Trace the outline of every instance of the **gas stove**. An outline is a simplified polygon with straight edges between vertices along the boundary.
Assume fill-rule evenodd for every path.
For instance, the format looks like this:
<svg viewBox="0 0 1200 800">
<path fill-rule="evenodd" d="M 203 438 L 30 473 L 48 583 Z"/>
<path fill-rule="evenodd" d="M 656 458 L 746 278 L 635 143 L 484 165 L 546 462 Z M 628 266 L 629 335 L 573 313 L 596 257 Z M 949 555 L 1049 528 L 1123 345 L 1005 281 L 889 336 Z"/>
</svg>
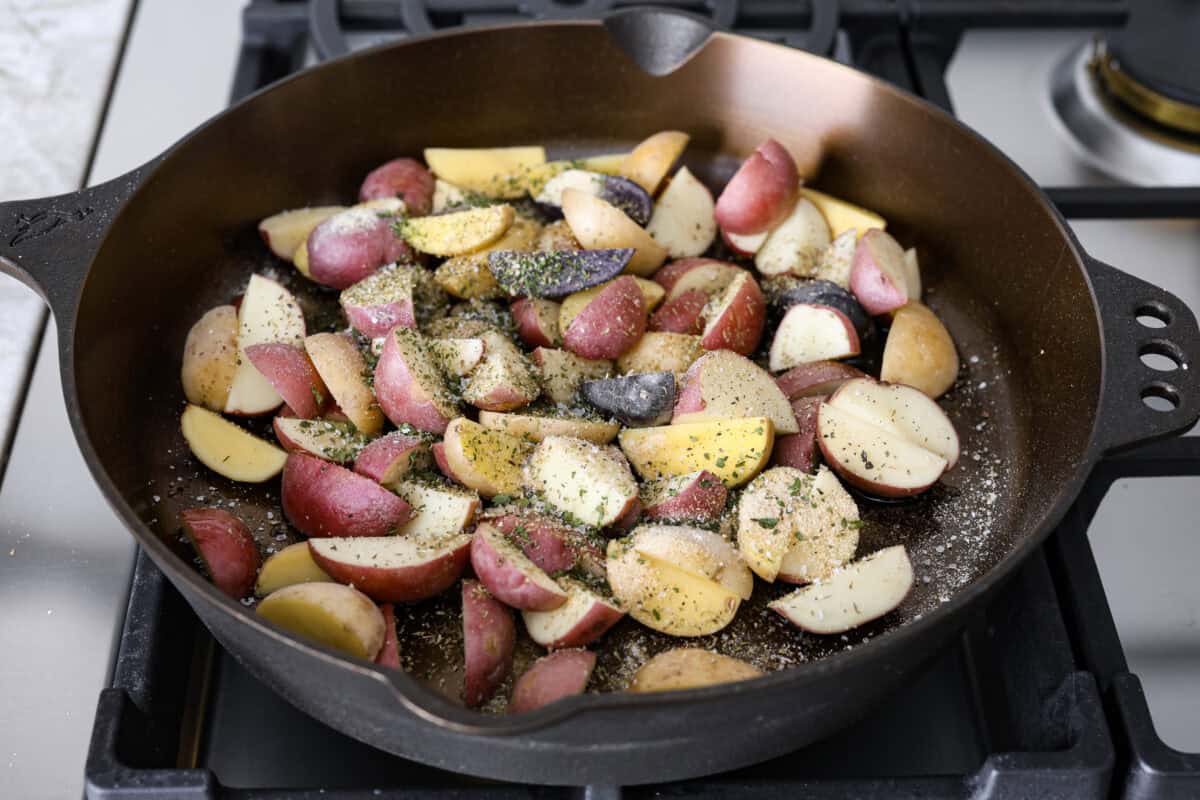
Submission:
<svg viewBox="0 0 1200 800">
<path fill-rule="evenodd" d="M 1151 445 L 1104 461 L 1061 527 L 992 604 L 920 678 L 846 732 L 773 761 L 709 778 L 657 786 L 549 788 L 487 782 L 395 758 L 349 738 L 298 712 L 248 674 L 220 648 L 103 504 L 75 450 L 60 397 L 52 329 L 42 345 L 0 493 L 0 532 L 22 546 L 21 576 L 34 597 L 16 611 L 33 644 L 4 675 L 35 677 L 32 701 L 0 728 L 0 754 L 21 752 L 13 796 L 63 796 L 85 779 L 88 797 L 438 797 L 519 798 L 582 797 L 1200 797 L 1200 588 L 1190 572 L 1200 556 L 1189 499 L 1200 487 L 1200 441 L 1188 438 Z M 1141 68 L 1129 42 L 1144 34 L 1140 5 L 1088 0 L 1037 3 L 861 0 L 678 0 L 660 5 L 708 17 L 719 27 L 826 54 L 904 87 L 956 113 L 1002 149 L 1049 191 L 1090 253 L 1200 305 L 1200 159 L 1193 133 L 1170 126 L 1111 85 L 1113 70 L 1182 104 L 1189 96 L 1160 72 L 1161 58 Z M 451 27 L 604 13 L 624 0 L 313 0 L 223 0 L 194 6 L 144 0 L 136 6 L 91 179 L 102 180 L 144 161 L 226 103 L 315 62 L 362 46 Z M 37 656 L 67 638 L 80 665 Z"/>
</svg>

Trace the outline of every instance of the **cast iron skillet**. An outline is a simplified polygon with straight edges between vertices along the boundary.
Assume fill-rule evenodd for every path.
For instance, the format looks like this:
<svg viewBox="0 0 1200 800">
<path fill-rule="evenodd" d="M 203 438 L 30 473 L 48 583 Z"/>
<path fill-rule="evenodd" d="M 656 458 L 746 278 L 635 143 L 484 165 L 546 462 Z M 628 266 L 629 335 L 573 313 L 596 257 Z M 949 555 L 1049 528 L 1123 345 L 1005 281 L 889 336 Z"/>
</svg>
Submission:
<svg viewBox="0 0 1200 800">
<path fill-rule="evenodd" d="M 1165 353 L 1187 368 L 1200 350 L 1196 319 L 1174 296 L 1087 257 L 1054 209 L 1024 174 L 981 138 L 934 107 L 851 69 L 806 53 L 709 30 L 688 17 L 635 10 L 598 23 L 549 23 L 448 33 L 357 53 L 287 79 L 217 116 L 153 162 L 109 183 L 69 195 L 0 206 L 0 267 L 37 289 L 50 304 L 59 328 L 64 391 L 80 447 L 105 495 L 140 543 L 232 655 L 291 702 L 340 730 L 388 751 L 452 770 L 525 782 L 630 784 L 692 777 L 773 757 L 848 725 L 929 659 L 1062 517 L 1097 458 L 1109 451 L 1182 431 L 1200 416 L 1196 371 L 1154 372 L 1138 359 L 1145 352 Z M 373 165 L 425 147 L 546 143 L 554 155 L 614 151 L 663 128 L 691 132 L 688 162 L 711 185 L 720 185 L 743 156 L 768 135 L 782 140 L 817 186 L 879 211 L 901 241 L 918 245 L 931 303 L 947 322 L 964 356 L 964 376 L 945 401 L 963 437 L 965 455 L 942 487 L 909 504 L 864 505 L 863 553 L 893 541 L 908 544 L 918 571 L 918 587 L 898 611 L 848 637 L 804 637 L 760 608 L 780 588 L 760 586 L 735 627 L 699 643 L 771 666 L 796 665 L 747 683 L 662 695 L 590 694 L 519 717 L 477 714 L 452 701 L 459 662 L 456 611 L 443 600 L 406 613 L 405 650 L 413 673 L 385 671 L 294 638 L 218 592 L 193 568 L 174 521 L 182 508 L 232 499 L 266 546 L 291 535 L 279 522 L 276 489 L 228 485 L 190 460 L 178 432 L 180 354 L 187 330 L 203 310 L 236 294 L 252 270 L 287 272 L 256 239 L 255 221 L 281 209 L 347 200 Z M 627 622 L 600 642 L 599 684 L 618 687 L 631 666 L 670 643 Z M 314 330 L 330 295 L 298 286 Z M 1175 409 L 1155 412 L 1142 403 L 1146 395 L 1170 399 Z M 1164 327 L 1143 328 L 1137 316 L 1157 316 Z"/>
</svg>

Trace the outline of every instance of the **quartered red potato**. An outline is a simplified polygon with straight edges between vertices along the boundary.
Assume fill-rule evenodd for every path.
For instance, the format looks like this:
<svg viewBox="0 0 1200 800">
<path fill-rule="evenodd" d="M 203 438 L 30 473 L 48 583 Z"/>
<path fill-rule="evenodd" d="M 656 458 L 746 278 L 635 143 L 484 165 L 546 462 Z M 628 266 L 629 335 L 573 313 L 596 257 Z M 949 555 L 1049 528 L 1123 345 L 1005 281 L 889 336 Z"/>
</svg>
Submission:
<svg viewBox="0 0 1200 800">
<path fill-rule="evenodd" d="M 251 275 L 239 303 L 213 307 L 194 324 L 183 354 L 183 435 L 198 461 L 233 482 L 281 481 L 282 514 L 304 540 L 261 559 L 246 526 L 227 510 L 191 509 L 180 521 L 213 581 L 233 598 L 258 598 L 257 613 L 298 634 L 393 669 L 404 664 L 396 627 L 422 601 L 446 592 L 462 600 L 464 704 L 479 707 L 507 694 L 508 711 L 525 712 L 585 691 L 606 632 L 624 618 L 680 640 L 711 634 L 729 625 L 760 582 L 797 585 L 768 605 L 805 635 L 837 635 L 895 610 L 912 586 L 913 572 L 902 544 L 860 549 L 860 504 L 924 493 L 956 465 L 958 434 L 936 400 L 953 386 L 959 369 L 954 342 L 934 311 L 923 304 L 919 264 L 873 212 L 807 187 L 789 151 L 772 139 L 760 144 L 724 187 L 708 186 L 678 163 L 690 140 L 685 132 L 663 131 L 622 154 L 549 162 L 541 146 L 430 150 L 384 163 L 365 176 L 355 204 L 283 210 L 258 225 L 266 248 L 337 298 L 343 323 L 335 329 L 311 330 L 293 294 L 267 275 Z M 753 678 L 757 666 L 683 646 L 647 660 L 628 689 L 659 691 Z M 545 653 L 513 676 L 515 643 L 524 637 Z M 251 432 L 242 422 L 253 415 L 271 417 L 274 441 Z"/>
</svg>

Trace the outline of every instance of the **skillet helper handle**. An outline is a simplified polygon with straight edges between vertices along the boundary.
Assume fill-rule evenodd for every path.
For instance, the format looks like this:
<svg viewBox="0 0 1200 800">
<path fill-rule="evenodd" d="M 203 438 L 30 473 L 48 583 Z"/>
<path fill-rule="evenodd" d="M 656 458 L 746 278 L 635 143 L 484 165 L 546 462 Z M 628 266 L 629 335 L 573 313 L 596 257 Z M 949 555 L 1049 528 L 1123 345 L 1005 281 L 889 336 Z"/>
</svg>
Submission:
<svg viewBox="0 0 1200 800">
<path fill-rule="evenodd" d="M 1192 311 L 1175 295 L 1090 257 L 1085 261 L 1102 315 L 1104 354 L 1104 386 L 1094 445 L 1099 456 L 1187 431 L 1200 417 L 1200 328 Z M 1142 362 L 1142 355 L 1164 356 L 1176 365 L 1174 370 L 1157 370 Z"/>
<path fill-rule="evenodd" d="M 49 305 L 60 327 L 72 319 L 82 285 L 88 269 L 103 240 L 107 227 L 117 211 L 140 184 L 142 176 L 150 165 L 143 166 L 107 182 L 71 193 L 50 197 L 0 203 L 0 272 L 11 275 L 38 293 Z"/>
</svg>

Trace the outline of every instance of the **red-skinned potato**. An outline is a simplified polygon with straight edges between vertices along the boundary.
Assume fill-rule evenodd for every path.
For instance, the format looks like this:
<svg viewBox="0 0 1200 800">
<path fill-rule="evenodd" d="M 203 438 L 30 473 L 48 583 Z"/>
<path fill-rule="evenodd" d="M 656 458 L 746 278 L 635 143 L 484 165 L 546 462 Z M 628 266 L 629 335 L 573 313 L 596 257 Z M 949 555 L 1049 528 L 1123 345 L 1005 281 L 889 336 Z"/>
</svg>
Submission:
<svg viewBox="0 0 1200 800">
<path fill-rule="evenodd" d="M 798 304 L 788 309 L 776 330 L 769 352 L 769 368 L 776 372 L 786 370 L 801 364 L 857 356 L 861 350 L 860 340 L 852 322 L 840 311 L 829 306 Z"/>
<path fill-rule="evenodd" d="M 302 344 L 306 328 L 302 309 L 293 294 L 279 283 L 256 273 L 250 277 L 241 300 L 237 305 L 238 321 L 237 344 L 239 351 L 236 371 L 229 389 L 224 410 L 225 414 L 246 415 L 262 414 L 276 409 L 282 402 L 282 398 L 270 383 L 254 366 L 248 358 L 241 357 L 247 347 L 265 343 Z"/>
<path fill-rule="evenodd" d="M 542 347 L 555 347 L 562 341 L 558 324 L 559 304 L 553 301 L 539 298 L 520 298 L 512 303 L 510 309 L 518 329 L 518 334 L 525 345 L 531 348 Z"/>
<path fill-rule="evenodd" d="M 902 307 L 909 299 L 903 250 L 893 237 L 878 228 L 866 232 L 856 247 L 850 275 L 850 289 L 865 309 L 872 315 L 882 315 Z"/>
<path fill-rule="evenodd" d="M 224 410 L 238 366 L 238 321 L 236 308 L 230 304 L 209 309 L 191 328 L 186 339 L 181 370 L 181 381 L 188 402 L 219 412 Z"/>
<path fill-rule="evenodd" d="M 776 378 L 776 383 L 791 402 L 803 397 L 824 397 L 832 393 L 847 381 L 869 377 L 860 370 L 850 365 L 835 361 L 816 361 L 796 366 Z"/>
<path fill-rule="evenodd" d="M 458 412 L 457 404 L 448 391 L 442 374 L 425 341 L 417 332 L 397 327 L 386 339 L 381 356 L 375 367 L 375 394 L 386 417 L 398 426 L 406 423 L 419 430 L 439 434 L 445 431 L 447 424 Z"/>
<path fill-rule="evenodd" d="M 756 364 L 745 357 L 728 350 L 716 350 L 703 355 L 690 366 L 685 376 L 683 387 L 676 400 L 672 423 L 679 424 L 715 419 L 725 419 L 751 417 L 769 417 L 777 434 L 795 433 L 797 429 L 793 413 L 786 397 L 769 374 Z"/>
<path fill-rule="evenodd" d="M 684 258 L 672 262 L 664 266 L 654 274 L 653 280 L 666 290 L 665 300 L 670 301 L 687 292 L 695 290 L 702 291 L 708 298 L 718 294 L 745 270 L 731 263 L 707 258 Z"/>
<path fill-rule="evenodd" d="M 304 347 L 317 372 L 340 409 L 362 434 L 372 436 L 379 433 L 383 426 L 383 415 L 366 378 L 368 368 L 362 354 L 349 336 L 330 333 L 318 333 L 305 338 Z"/>
<path fill-rule="evenodd" d="M 636 281 L 628 275 L 611 282 L 577 314 L 563 333 L 563 344 L 566 349 L 584 358 L 593 359 L 615 359 L 631 349 L 646 330 L 647 312 L 644 296 Z"/>
<path fill-rule="evenodd" d="M 394 265 L 380 270 L 342 291 L 339 301 L 351 326 L 365 336 L 372 339 L 385 336 L 394 328 L 398 326 L 413 328 L 417 327 L 413 298 L 413 267 Z"/>
<path fill-rule="evenodd" d="M 727 286 L 708 317 L 701 339 L 701 346 L 707 350 L 729 349 L 744 356 L 754 352 L 763 333 L 766 315 L 766 302 L 759 286 L 751 274 L 743 272 Z"/>
<path fill-rule="evenodd" d="M 641 490 L 641 499 L 643 507 L 643 517 L 652 520 L 673 520 L 704 523 L 716 522 L 724 511 L 728 491 L 718 476 L 704 470 L 700 470 L 692 473 L 665 478 L 643 484 Z"/>
<path fill-rule="evenodd" d="M 245 523 L 227 511 L 213 508 L 198 508 L 182 511 L 180 515 L 185 533 L 205 565 L 206 570 L 217 588 L 236 600 L 249 595 L 253 589 L 260 562 L 259 554 L 253 538 Z"/>
<path fill-rule="evenodd" d="M 290 344 L 271 343 L 253 345 L 245 349 L 245 353 L 253 365 L 271 384 L 280 395 L 294 416 L 304 419 L 311 419 L 320 415 L 327 403 L 329 392 L 305 349 Z"/>
<path fill-rule="evenodd" d="M 740 235 L 750 235 L 771 229 L 787 216 L 795 202 L 800 180 L 795 161 L 783 146 L 769 138 L 745 161 L 726 185 L 716 203 L 715 213 L 717 221 L 723 230 Z"/>
<path fill-rule="evenodd" d="M 508 707 L 509 713 L 524 713 L 535 710 L 558 700 L 584 692 L 596 661 L 595 653 L 581 649 L 569 649 L 555 651 L 537 660 L 516 682 Z"/>
<path fill-rule="evenodd" d="M 566 593 L 513 542 L 498 529 L 485 521 L 477 526 L 471 545 L 471 563 L 476 576 L 494 597 L 512 608 L 542 611 L 548 611 L 563 605 L 567 599 Z"/>
<path fill-rule="evenodd" d="M 395 235 L 392 229 L 392 218 L 379 209 L 359 206 L 337 213 L 316 226 L 309 235 L 306 244 L 309 274 L 316 282 L 339 289 L 344 289 L 366 278 L 382 265 L 396 261 L 408 261 L 412 259 L 411 251 L 402 239 Z"/>
<path fill-rule="evenodd" d="M 817 442 L 817 420 L 819 407 L 826 400 L 824 396 L 798 397 L 791 404 L 798 429 L 796 433 L 777 437 L 771 460 L 772 466 L 786 466 L 810 473 L 816 466 L 819 460 L 819 450 Z"/>
<path fill-rule="evenodd" d="M 649 331 L 697 335 L 703 332 L 705 325 L 703 313 L 710 297 L 702 291 L 694 289 L 685 292 L 666 302 L 649 318 Z"/>
<path fill-rule="evenodd" d="M 412 516 L 412 508 L 402 499 L 373 481 L 344 468 L 312 456 L 293 453 L 288 456 L 283 472 L 281 498 L 284 514 L 292 525 L 309 537 L 379 537 L 391 534 Z"/>
<path fill-rule="evenodd" d="M 435 538 L 415 536 L 395 536 L 309 539 L 309 546 L 314 562 L 339 583 L 352 585 L 377 602 L 414 602 L 435 596 L 454 584 L 462 574 L 468 561 L 471 537 L 462 533 Z"/>
<path fill-rule="evenodd" d="M 288 452 L 305 453 L 340 464 L 347 464 L 355 460 L 366 442 L 366 438 L 359 434 L 351 423 L 326 419 L 306 420 L 281 414 L 273 419 L 273 430 L 280 445 Z"/>
<path fill-rule="evenodd" d="M 485 343 L 483 358 L 477 367 L 470 372 L 467 385 L 463 392 L 463 399 L 477 408 L 498 412 L 510 411 L 528 405 L 542 392 L 535 369 L 518 347 L 502 334 L 494 331 L 486 331 L 480 337 Z"/>
<path fill-rule="evenodd" d="M 559 583 L 569 596 L 567 602 L 558 608 L 546 612 L 526 611 L 521 614 L 527 631 L 536 643 L 551 650 L 584 647 L 600 637 L 624 616 L 624 612 L 614 603 L 604 598 L 581 581 L 570 578 L 560 578 Z"/>
<path fill-rule="evenodd" d="M 867 492 L 883 497 L 902 497 L 920 493 L 934 484 L 958 460 L 959 442 L 952 423 L 936 403 L 918 390 L 908 386 L 880 384 L 868 379 L 858 379 L 845 384 L 821 405 L 818 415 L 818 440 L 824 460 L 847 482 Z"/>
<path fill-rule="evenodd" d="M 416 216 L 427 215 L 431 209 L 435 183 L 433 175 L 419 162 L 411 158 L 398 158 L 384 163 L 370 172 L 365 178 L 359 190 L 359 198 L 360 202 L 378 199 L 397 197 L 404 202 L 407 213 Z"/>
<path fill-rule="evenodd" d="M 413 471 L 428 468 L 431 462 L 429 443 L 423 438 L 396 431 L 375 440 L 365 446 L 354 461 L 354 471 L 381 484 L 393 483 Z"/>
<path fill-rule="evenodd" d="M 498 511 L 486 517 L 486 521 L 520 547 L 526 556 L 543 571 L 550 574 L 568 571 L 579 565 L 591 574 L 602 577 L 604 573 L 604 555 L 596 543 L 587 536 L 549 516 L 530 512 L 517 513 Z"/>
<path fill-rule="evenodd" d="M 722 231 L 721 236 L 723 241 L 732 252 L 743 257 L 753 258 L 762 247 L 769 235 L 770 231 L 764 231 L 759 233 L 743 236 Z"/>
<path fill-rule="evenodd" d="M 464 702 L 469 707 L 476 707 L 486 702 L 511 673 L 516 635 L 515 624 L 510 610 L 490 595 L 476 580 L 463 580 L 462 597 L 465 665 Z"/>
<path fill-rule="evenodd" d="M 401 668 L 399 645 L 396 628 L 396 619 L 393 605 L 388 603 L 380 605 L 380 610 L 383 616 L 385 626 L 383 643 L 374 660 L 379 665 L 397 669 Z"/>
</svg>

